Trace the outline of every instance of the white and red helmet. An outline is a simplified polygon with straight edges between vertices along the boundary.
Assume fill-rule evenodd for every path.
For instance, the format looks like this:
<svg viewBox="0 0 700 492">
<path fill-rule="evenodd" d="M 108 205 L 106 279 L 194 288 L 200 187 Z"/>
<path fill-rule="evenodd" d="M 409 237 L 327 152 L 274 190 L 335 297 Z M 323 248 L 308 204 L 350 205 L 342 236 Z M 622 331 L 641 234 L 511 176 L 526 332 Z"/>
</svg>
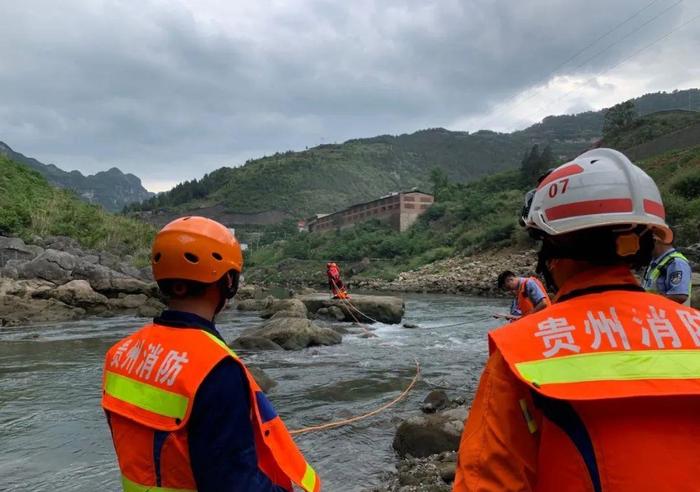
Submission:
<svg viewBox="0 0 700 492">
<path fill-rule="evenodd" d="M 555 169 L 541 181 L 532 198 L 527 216 L 523 218 L 526 227 L 551 236 L 604 226 L 647 225 L 665 242 L 671 242 L 673 233 L 665 221 L 665 211 L 658 188 L 652 179 L 620 152 L 605 147 L 585 152 L 572 161 Z"/>
</svg>

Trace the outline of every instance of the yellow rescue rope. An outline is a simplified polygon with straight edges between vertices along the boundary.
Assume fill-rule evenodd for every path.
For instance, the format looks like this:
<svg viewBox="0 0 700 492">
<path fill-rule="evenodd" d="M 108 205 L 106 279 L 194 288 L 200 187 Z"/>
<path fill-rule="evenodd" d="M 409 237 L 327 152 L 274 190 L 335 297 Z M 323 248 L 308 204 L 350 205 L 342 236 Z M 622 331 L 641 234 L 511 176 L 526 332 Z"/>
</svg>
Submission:
<svg viewBox="0 0 700 492">
<path fill-rule="evenodd" d="M 416 372 L 410 384 L 405 388 L 401 394 L 391 401 L 372 411 L 364 414 L 341 420 L 302 428 L 298 429 L 290 430 L 290 434 L 295 435 L 324 430 L 331 429 L 343 426 L 372 417 L 393 406 L 405 398 L 417 382 L 420 374 L 420 365 L 417 359 L 415 359 L 416 368 Z"/>
</svg>

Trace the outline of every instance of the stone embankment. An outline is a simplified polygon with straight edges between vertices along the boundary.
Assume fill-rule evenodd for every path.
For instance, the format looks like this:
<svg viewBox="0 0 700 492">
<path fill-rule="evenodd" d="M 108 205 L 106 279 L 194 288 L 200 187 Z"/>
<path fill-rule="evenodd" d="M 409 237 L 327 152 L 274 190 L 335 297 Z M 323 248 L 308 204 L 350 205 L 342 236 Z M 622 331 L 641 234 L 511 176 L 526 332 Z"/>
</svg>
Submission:
<svg viewBox="0 0 700 492">
<path fill-rule="evenodd" d="M 503 296 L 503 292 L 499 291 L 496 284 L 498 275 L 504 270 L 510 270 L 519 275 L 534 275 L 537 261 L 534 249 L 527 251 L 501 251 L 475 255 L 467 257 L 454 257 L 432 263 L 415 270 L 401 273 L 392 281 L 385 281 L 378 279 L 364 279 L 354 278 L 351 283 L 353 288 L 380 291 L 437 293 L 458 293 L 477 296 Z"/>
<path fill-rule="evenodd" d="M 150 269 L 139 270 L 131 264 L 132 258 L 128 257 L 121 259 L 107 253 L 82 250 L 76 241 L 62 237 L 36 238 L 33 244 L 26 244 L 22 239 L 0 236 L 0 325 L 16 325 L 41 322 L 55 322 L 77 319 L 87 315 L 109 316 L 127 314 L 149 317 L 157 315 L 164 307 L 158 296 L 157 287 L 150 276 Z"/>
</svg>

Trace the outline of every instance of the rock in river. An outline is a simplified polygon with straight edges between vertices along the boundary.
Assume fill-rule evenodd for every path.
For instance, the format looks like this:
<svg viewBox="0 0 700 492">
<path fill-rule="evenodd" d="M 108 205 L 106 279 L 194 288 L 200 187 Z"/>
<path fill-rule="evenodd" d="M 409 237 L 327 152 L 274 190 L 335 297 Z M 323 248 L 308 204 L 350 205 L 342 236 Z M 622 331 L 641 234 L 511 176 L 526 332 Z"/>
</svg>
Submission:
<svg viewBox="0 0 700 492">
<path fill-rule="evenodd" d="M 393 443 L 393 447 L 402 458 L 409 454 L 415 457 L 425 457 L 445 451 L 456 451 L 459 446 L 460 439 L 467 413 L 466 405 L 457 408 L 434 414 L 415 416 L 403 421 L 397 430 Z"/>
<path fill-rule="evenodd" d="M 267 338 L 259 336 L 240 336 L 229 344 L 233 350 L 258 351 L 259 350 L 283 350 L 281 346 Z"/>
<path fill-rule="evenodd" d="M 272 379 L 263 369 L 256 366 L 247 366 L 248 370 L 253 376 L 255 380 L 263 391 L 263 392 L 267 393 L 278 384 Z"/>
<path fill-rule="evenodd" d="M 267 319 L 274 317 L 278 318 L 281 317 L 286 317 L 307 318 L 307 308 L 299 299 L 287 299 L 279 300 L 275 299 L 260 315 L 262 318 Z M 276 316 L 281 313 L 284 313 L 284 316 Z"/>
<path fill-rule="evenodd" d="M 323 345 L 331 345 L 341 343 L 343 337 L 333 330 L 328 328 L 322 328 L 309 320 L 304 318 L 277 318 L 269 321 L 259 327 L 244 330 L 242 334 L 245 337 L 253 336 L 267 338 L 280 346 L 286 350 L 297 350 L 312 346 Z"/>
<path fill-rule="evenodd" d="M 323 308 L 338 307 L 345 315 L 344 321 L 354 321 L 356 317 L 360 322 L 370 323 L 376 321 L 389 324 L 396 324 L 400 323 L 404 313 L 405 308 L 403 300 L 397 297 L 385 296 L 353 295 L 349 302 L 341 299 L 331 299 L 328 294 L 319 293 L 315 294 L 299 296 L 298 299 L 305 304 L 309 312 L 314 313 Z M 348 307 L 352 305 L 355 309 Z"/>
</svg>

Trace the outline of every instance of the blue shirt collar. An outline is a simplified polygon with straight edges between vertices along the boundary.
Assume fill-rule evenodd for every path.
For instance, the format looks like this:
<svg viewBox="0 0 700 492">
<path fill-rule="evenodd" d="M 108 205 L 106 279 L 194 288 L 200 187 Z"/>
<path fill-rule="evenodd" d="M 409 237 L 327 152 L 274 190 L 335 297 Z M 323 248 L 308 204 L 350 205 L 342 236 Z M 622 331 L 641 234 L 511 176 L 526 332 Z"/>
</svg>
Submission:
<svg viewBox="0 0 700 492">
<path fill-rule="evenodd" d="M 223 338 L 216 328 L 214 322 L 206 319 L 193 313 L 167 309 L 162 312 L 160 316 L 154 319 L 154 323 L 170 327 L 185 328 L 198 328 L 213 334 L 223 341 Z"/>
</svg>

